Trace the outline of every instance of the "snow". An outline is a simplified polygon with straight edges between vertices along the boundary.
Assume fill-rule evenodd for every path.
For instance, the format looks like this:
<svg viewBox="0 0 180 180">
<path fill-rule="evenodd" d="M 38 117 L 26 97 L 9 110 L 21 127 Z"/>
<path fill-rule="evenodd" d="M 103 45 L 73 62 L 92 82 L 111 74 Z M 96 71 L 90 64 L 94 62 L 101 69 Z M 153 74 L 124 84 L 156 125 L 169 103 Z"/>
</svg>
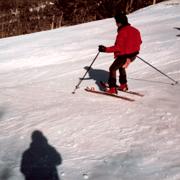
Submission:
<svg viewBox="0 0 180 180">
<path fill-rule="evenodd" d="M 98 81 L 108 79 L 108 69 L 113 59 L 113 54 L 101 53 L 98 57 L 89 73 L 74 94 L 71 93 L 96 55 L 98 44 L 113 45 L 116 33 L 115 21 L 111 18 L 94 22 L 27 35 L 1 39 L 0 44 L 0 147 L 0 180 L 23 180 L 24 176 L 20 171 L 22 155 L 30 146 L 32 133 L 36 130 L 41 131 L 48 140 L 49 144 L 60 154 L 63 160 L 61 165 L 56 167 L 61 180 L 79 180 L 83 179 L 102 180 L 180 180 L 180 110 L 179 106 L 180 94 L 180 85 L 171 85 L 172 81 L 155 70 L 137 58 L 128 68 L 128 83 L 131 90 L 143 93 L 145 97 L 138 97 L 131 95 L 121 94 L 130 97 L 135 98 L 136 102 L 131 102 L 89 93 L 84 91 L 85 86 L 94 86 L 98 89 Z M 139 10 L 128 15 L 130 23 L 141 30 L 143 42 L 140 56 L 157 68 L 175 80 L 180 82 L 180 41 L 179 34 L 180 0 L 171 0 Z"/>
</svg>

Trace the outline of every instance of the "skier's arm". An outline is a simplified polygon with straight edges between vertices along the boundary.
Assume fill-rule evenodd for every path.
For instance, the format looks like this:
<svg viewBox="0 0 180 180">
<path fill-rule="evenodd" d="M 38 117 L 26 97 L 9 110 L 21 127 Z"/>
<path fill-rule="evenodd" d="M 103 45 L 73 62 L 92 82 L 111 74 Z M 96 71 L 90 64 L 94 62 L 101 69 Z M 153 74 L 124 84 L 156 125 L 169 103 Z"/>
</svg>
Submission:
<svg viewBox="0 0 180 180">
<path fill-rule="evenodd" d="M 115 45 L 108 47 L 106 47 L 106 51 L 104 52 L 110 53 L 119 52 L 123 50 L 124 42 L 125 44 L 124 39 L 124 35 L 121 33 L 120 32 L 117 36 L 116 40 Z"/>
</svg>

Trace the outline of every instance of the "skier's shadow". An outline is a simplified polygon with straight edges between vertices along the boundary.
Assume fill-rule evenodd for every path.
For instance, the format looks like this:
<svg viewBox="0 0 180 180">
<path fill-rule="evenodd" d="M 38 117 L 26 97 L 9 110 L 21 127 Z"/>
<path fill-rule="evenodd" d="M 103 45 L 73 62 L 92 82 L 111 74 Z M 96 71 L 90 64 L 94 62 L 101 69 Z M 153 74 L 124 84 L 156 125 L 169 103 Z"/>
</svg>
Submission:
<svg viewBox="0 0 180 180">
<path fill-rule="evenodd" d="M 32 133 L 32 141 L 29 148 L 24 152 L 22 158 L 21 163 L 21 167 L 20 169 L 23 174 L 25 178 L 25 180 L 60 180 L 56 167 L 62 163 L 62 159 L 61 155 L 57 152 L 55 148 L 48 144 L 48 141 L 41 131 L 37 130 Z"/>
<path fill-rule="evenodd" d="M 98 69 L 93 69 L 92 66 L 88 72 L 89 76 L 88 78 L 84 78 L 84 80 L 87 80 L 91 79 L 95 80 L 95 84 L 97 85 L 100 90 L 103 90 L 101 84 L 100 86 L 100 81 L 107 82 L 109 74 L 109 72 L 104 70 Z M 85 66 L 84 69 L 87 70 L 90 68 L 87 66 Z"/>
<path fill-rule="evenodd" d="M 174 29 L 180 30 L 180 28 L 178 27 L 174 27 Z M 175 36 L 180 37 L 180 34 L 177 34 L 179 35 L 177 35 Z"/>
</svg>

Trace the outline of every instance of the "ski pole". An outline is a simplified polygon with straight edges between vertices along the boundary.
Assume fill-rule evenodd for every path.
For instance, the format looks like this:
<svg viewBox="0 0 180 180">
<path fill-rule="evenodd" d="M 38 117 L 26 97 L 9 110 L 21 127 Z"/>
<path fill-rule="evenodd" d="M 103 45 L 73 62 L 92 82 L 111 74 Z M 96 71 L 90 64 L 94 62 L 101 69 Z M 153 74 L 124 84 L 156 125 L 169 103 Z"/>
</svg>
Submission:
<svg viewBox="0 0 180 180">
<path fill-rule="evenodd" d="M 158 69 L 143 59 L 141 57 L 137 56 L 138 58 L 153 68 L 168 78 L 174 82 L 175 83 L 170 84 L 173 85 L 174 85 L 178 83 L 178 81 L 176 81 L 170 77 L 169 76 Z"/>
<path fill-rule="evenodd" d="M 73 90 L 72 94 L 75 94 L 76 89 L 77 90 L 84 79 L 86 75 L 91 68 L 93 64 L 97 58 L 100 52 L 98 52 L 90 65 L 87 70 L 83 77 L 81 78 L 79 82 L 75 87 L 74 92 Z"/>
</svg>

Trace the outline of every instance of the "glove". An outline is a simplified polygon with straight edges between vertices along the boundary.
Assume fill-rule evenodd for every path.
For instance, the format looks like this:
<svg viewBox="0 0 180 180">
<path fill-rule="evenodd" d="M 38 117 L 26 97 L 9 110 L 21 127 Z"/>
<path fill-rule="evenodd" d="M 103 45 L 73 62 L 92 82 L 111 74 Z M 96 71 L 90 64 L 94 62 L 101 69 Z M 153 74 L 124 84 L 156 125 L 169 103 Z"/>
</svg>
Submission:
<svg viewBox="0 0 180 180">
<path fill-rule="evenodd" d="M 102 45 L 99 45 L 99 49 L 98 47 L 99 52 L 105 52 L 106 51 L 106 47 Z"/>
</svg>

